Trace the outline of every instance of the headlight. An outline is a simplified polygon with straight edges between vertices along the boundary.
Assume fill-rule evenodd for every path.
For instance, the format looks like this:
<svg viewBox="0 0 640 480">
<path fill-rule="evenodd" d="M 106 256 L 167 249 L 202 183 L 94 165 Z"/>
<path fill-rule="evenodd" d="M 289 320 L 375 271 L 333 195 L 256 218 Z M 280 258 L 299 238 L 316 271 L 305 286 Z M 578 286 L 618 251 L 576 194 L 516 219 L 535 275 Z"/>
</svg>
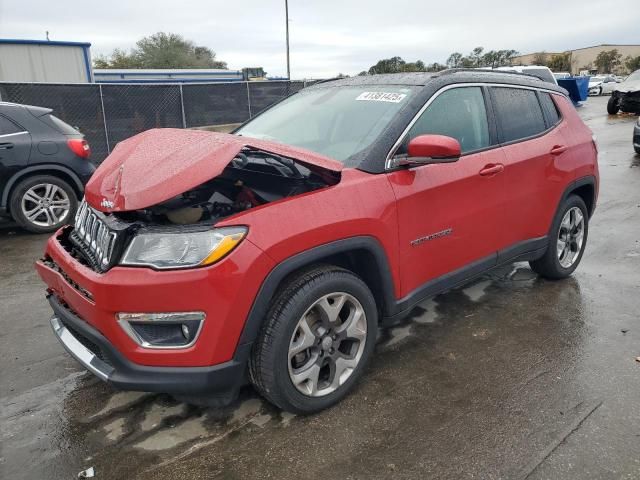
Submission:
<svg viewBox="0 0 640 480">
<path fill-rule="evenodd" d="M 247 227 L 224 227 L 201 232 L 153 233 L 142 233 L 135 236 L 126 250 L 121 261 L 123 265 L 149 266 L 158 269 L 187 268 L 212 264 L 221 259 L 235 248 L 247 234 Z"/>
</svg>

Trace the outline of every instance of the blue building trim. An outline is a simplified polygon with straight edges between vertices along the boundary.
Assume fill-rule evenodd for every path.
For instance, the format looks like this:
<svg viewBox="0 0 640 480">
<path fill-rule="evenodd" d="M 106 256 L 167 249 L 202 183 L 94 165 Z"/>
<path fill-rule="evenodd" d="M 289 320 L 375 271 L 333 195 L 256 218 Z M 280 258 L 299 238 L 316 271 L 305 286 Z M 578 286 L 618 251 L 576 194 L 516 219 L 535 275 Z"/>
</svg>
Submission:
<svg viewBox="0 0 640 480">
<path fill-rule="evenodd" d="M 85 62 L 85 66 L 87 77 L 87 82 L 91 83 L 93 82 L 92 75 L 92 68 L 90 60 L 89 46 L 84 46 L 83 49 L 83 54 Z"/>
<path fill-rule="evenodd" d="M 22 44 L 43 45 L 66 46 L 71 46 L 90 47 L 92 43 L 86 42 L 57 41 L 38 40 L 18 39 L 4 39 L 0 38 L 0 44 Z"/>
</svg>

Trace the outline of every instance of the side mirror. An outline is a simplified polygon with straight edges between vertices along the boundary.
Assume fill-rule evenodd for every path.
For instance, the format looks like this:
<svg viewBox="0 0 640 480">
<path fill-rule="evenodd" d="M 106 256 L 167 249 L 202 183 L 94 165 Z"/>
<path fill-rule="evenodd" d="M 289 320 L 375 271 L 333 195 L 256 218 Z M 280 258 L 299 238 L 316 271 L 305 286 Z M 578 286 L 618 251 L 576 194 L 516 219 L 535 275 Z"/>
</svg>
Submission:
<svg viewBox="0 0 640 480">
<path fill-rule="evenodd" d="M 418 136 L 412 139 L 409 143 L 406 155 L 397 155 L 392 160 L 392 167 L 409 166 L 415 166 L 438 163 L 449 163 L 456 162 L 459 158 L 461 154 L 461 148 L 459 142 L 454 138 L 442 135 L 427 134 Z"/>
</svg>

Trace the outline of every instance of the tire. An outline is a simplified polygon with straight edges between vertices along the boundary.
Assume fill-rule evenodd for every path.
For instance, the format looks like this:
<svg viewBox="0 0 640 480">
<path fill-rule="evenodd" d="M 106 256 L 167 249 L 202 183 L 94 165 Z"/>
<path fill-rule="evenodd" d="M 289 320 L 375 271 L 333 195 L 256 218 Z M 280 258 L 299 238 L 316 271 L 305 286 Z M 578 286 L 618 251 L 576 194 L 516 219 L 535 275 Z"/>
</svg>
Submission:
<svg viewBox="0 0 640 480">
<path fill-rule="evenodd" d="M 617 114 L 620 110 L 620 104 L 619 100 L 616 95 L 612 94 L 608 101 L 607 106 L 607 110 L 608 114 L 613 115 Z"/>
<path fill-rule="evenodd" d="M 598 94 L 598 96 L 602 96 L 603 94 L 603 88 L 601 87 L 599 87 Z"/>
<path fill-rule="evenodd" d="M 639 154 L 640 156 L 640 147 L 635 147 L 634 145 L 634 149 L 636 153 L 637 154 Z"/>
<path fill-rule="evenodd" d="M 10 200 L 10 212 L 15 221 L 23 228 L 33 233 L 45 233 L 54 231 L 74 218 L 78 202 L 74 189 L 65 181 L 57 177 L 45 175 L 40 175 L 27 178 L 18 183 L 12 192 Z M 34 212 L 31 216 L 29 212 Z"/>
<path fill-rule="evenodd" d="M 580 262 L 587 243 L 589 218 L 587 208 L 582 198 L 576 195 L 570 195 L 562 204 L 555 215 L 548 241 L 548 246 L 543 257 L 530 263 L 532 270 L 542 277 L 550 279 L 562 279 L 571 275 Z M 582 217 L 581 221 L 577 221 L 578 211 Z M 564 247 L 561 252 L 560 249 L 564 238 Z"/>
<path fill-rule="evenodd" d="M 364 372 L 374 350 L 378 324 L 376 302 L 367 285 L 355 274 L 339 267 L 326 265 L 309 269 L 296 275 L 280 288 L 272 303 L 258 338 L 254 345 L 249 363 L 249 373 L 250 381 L 262 396 L 281 409 L 298 414 L 308 414 L 318 412 L 338 402 L 347 395 Z M 350 338 L 349 329 L 358 334 L 361 339 Z M 335 313 L 336 323 L 326 322 L 332 317 L 331 313 Z M 336 309 L 336 301 L 344 302 L 344 306 Z M 334 309 L 328 313 L 323 304 Z M 328 326 L 329 330 L 325 333 L 322 329 Z M 308 372 L 320 372 L 313 376 Z M 344 367 L 348 362 L 352 367 Z"/>
</svg>

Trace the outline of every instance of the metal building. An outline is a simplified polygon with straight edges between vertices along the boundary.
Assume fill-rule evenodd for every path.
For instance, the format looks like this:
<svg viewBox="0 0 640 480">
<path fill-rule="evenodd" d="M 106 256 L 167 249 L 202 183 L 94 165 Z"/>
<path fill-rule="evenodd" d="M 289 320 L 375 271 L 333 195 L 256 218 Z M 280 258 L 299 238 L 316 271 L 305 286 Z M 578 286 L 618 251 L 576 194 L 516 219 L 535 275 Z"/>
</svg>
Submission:
<svg viewBox="0 0 640 480">
<path fill-rule="evenodd" d="M 201 83 L 224 82 L 237 82 L 244 81 L 243 72 L 238 70 L 212 69 L 94 69 L 93 74 L 96 83 Z"/>
<path fill-rule="evenodd" d="M 83 83 L 92 82 L 92 75 L 90 49 L 91 43 L 78 42 L 9 39 L 0 39 L 0 81 L 13 82 L 42 82 Z"/>
</svg>

